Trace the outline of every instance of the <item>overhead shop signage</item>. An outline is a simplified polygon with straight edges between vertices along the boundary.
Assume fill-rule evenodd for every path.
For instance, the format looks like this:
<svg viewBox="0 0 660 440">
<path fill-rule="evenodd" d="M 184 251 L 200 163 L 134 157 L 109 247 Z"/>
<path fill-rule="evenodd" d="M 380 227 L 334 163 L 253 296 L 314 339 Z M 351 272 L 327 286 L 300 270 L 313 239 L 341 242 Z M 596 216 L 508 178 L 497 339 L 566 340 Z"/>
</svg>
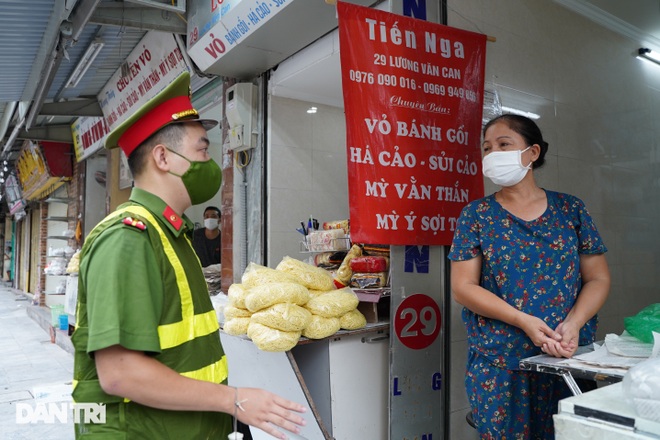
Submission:
<svg viewBox="0 0 660 440">
<path fill-rule="evenodd" d="M 74 149 L 77 163 L 89 157 L 102 148 L 104 143 L 105 137 L 109 131 L 104 117 L 81 117 L 76 119 L 72 125 L 72 133 Z"/>
<path fill-rule="evenodd" d="M 100 105 L 109 130 L 113 129 L 117 126 L 144 103 L 162 90 L 179 75 L 186 70 L 190 70 L 183 56 L 182 50 L 178 45 L 173 35 L 155 31 L 149 31 L 127 58 L 124 69 L 118 69 L 97 96 Z"/>
<path fill-rule="evenodd" d="M 347 132 L 347 150 L 351 238 L 358 242 L 400 245 L 450 245 L 459 212 L 467 202 L 483 196 L 483 181 L 481 170 L 480 136 L 485 62 L 486 36 L 437 24 L 340 2 L 338 6 L 340 53 Z"/>
<path fill-rule="evenodd" d="M 337 27 L 336 11 L 334 7 L 321 0 L 189 0 L 187 36 L 188 53 L 190 57 L 202 71 L 231 78 L 250 79 L 272 68 Z M 366 5 L 371 4 L 374 0 L 348 0 L 352 3 Z"/>
<path fill-rule="evenodd" d="M 21 189 L 18 180 L 13 172 L 6 178 L 5 189 L 5 196 L 6 196 L 10 214 L 14 215 L 19 212 L 24 210 L 25 204 L 21 194 Z"/>
<path fill-rule="evenodd" d="M 203 8 L 208 6 L 208 1 L 192 3 L 198 5 L 188 26 L 188 53 L 202 71 L 207 71 L 231 50 L 260 28 L 279 12 L 294 2 L 294 0 L 271 0 L 267 1 L 251 0 L 211 0 L 211 9 L 207 11 Z"/>
<path fill-rule="evenodd" d="M 17 176 L 21 185 L 23 198 L 27 200 L 39 200 L 46 197 L 70 179 L 72 174 L 72 166 L 70 156 L 71 144 L 44 141 L 38 144 L 26 140 L 16 161 Z"/>
</svg>

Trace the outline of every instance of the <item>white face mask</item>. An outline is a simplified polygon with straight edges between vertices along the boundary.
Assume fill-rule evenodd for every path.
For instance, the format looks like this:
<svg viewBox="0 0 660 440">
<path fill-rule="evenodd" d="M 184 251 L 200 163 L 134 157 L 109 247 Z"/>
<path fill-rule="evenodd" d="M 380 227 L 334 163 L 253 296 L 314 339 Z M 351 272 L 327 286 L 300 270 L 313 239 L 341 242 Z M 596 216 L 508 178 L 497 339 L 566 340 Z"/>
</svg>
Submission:
<svg viewBox="0 0 660 440">
<path fill-rule="evenodd" d="M 214 230 L 218 228 L 219 222 L 219 220 L 215 218 L 207 218 L 205 219 L 204 220 L 204 225 L 206 229 Z"/>
<path fill-rule="evenodd" d="M 487 154 L 482 161 L 482 169 L 484 176 L 488 177 L 493 183 L 500 186 L 507 187 L 515 185 L 521 181 L 532 167 L 532 162 L 527 166 L 523 166 L 521 157 L 523 152 L 527 151 L 531 146 L 524 150 L 508 151 L 497 151 Z"/>
</svg>

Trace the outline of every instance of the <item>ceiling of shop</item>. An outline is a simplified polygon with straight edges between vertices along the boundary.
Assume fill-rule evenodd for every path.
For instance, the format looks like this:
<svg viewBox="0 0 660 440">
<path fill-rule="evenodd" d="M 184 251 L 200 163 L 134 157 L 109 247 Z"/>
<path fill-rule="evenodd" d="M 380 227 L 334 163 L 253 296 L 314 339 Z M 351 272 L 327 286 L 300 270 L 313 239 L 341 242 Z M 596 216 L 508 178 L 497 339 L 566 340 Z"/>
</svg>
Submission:
<svg viewBox="0 0 660 440">
<path fill-rule="evenodd" d="M 15 159 L 24 138 L 70 141 L 70 125 L 76 117 L 101 115 L 96 96 L 148 30 L 157 30 L 179 34 L 184 38 L 186 34 L 185 12 L 177 13 L 171 8 L 187 2 L 181 0 L 1 0 L 0 31 L 0 159 Z M 660 3 L 656 0 L 553 0 L 564 6 L 632 38 L 641 45 L 660 50 Z M 341 106 L 340 76 L 337 70 L 338 62 L 332 49 L 327 57 L 312 65 L 303 66 L 300 71 L 290 72 L 275 87 L 275 94 Z M 100 54 L 77 86 L 70 88 L 65 87 L 67 79 L 90 44 L 95 40 L 104 42 Z M 318 2 L 326 12 L 331 9 L 321 0 L 303 0 Z"/>
<path fill-rule="evenodd" d="M 660 51 L 660 0 L 553 0 L 557 3 L 613 31 L 628 37 L 639 43 L 633 48 L 646 47 Z M 287 66 L 287 72 L 276 74 L 277 83 L 273 84 L 273 95 L 334 106 L 343 107 L 338 49 L 319 44 L 317 48 L 318 58 L 314 61 L 303 65 L 292 59 L 292 66 Z"/>
<path fill-rule="evenodd" d="M 557 3 L 598 23 L 611 30 L 631 38 L 639 43 L 641 47 L 648 47 L 655 50 L 660 50 L 660 0 L 629 0 L 625 1 L 617 0 L 553 0 Z"/>
</svg>

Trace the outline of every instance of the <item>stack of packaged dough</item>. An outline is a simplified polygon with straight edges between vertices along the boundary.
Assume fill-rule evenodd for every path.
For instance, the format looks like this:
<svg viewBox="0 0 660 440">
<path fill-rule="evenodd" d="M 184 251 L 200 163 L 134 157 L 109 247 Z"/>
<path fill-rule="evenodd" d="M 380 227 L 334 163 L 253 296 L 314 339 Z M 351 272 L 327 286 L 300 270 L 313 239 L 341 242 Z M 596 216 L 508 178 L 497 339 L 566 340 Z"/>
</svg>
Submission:
<svg viewBox="0 0 660 440">
<path fill-rule="evenodd" d="M 341 328 L 348 330 L 354 330 L 366 326 L 366 318 L 357 309 L 359 301 L 356 295 L 349 289 L 340 289 L 318 294 L 310 299 L 304 307 L 311 312 L 312 318 L 310 324 L 302 331 L 302 335 L 311 339 L 320 339 L 331 336 Z"/>
<path fill-rule="evenodd" d="M 228 291 L 228 305 L 224 308 L 225 321 L 223 329 L 226 333 L 233 335 L 247 335 L 260 350 L 267 351 L 288 351 L 296 345 L 301 335 L 316 339 L 328 337 L 335 333 L 341 328 L 352 330 L 366 326 L 366 319 L 357 309 L 358 301 L 357 296 L 349 290 L 333 290 L 333 279 L 327 271 L 289 257 L 285 257 L 275 269 L 270 268 L 252 263 L 247 267 L 241 279 L 241 283 L 231 285 Z"/>
</svg>

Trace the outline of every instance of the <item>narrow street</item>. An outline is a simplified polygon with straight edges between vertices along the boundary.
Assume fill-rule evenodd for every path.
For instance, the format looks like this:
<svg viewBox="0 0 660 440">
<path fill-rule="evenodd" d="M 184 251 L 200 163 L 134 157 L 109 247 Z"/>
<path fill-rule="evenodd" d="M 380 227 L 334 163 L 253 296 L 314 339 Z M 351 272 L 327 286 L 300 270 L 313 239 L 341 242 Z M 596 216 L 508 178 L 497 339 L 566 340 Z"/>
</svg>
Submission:
<svg viewBox="0 0 660 440">
<path fill-rule="evenodd" d="M 68 408 L 69 402 L 64 400 L 70 392 L 73 367 L 73 355 L 60 345 L 70 344 L 63 332 L 55 332 L 62 340 L 59 345 L 51 342 L 51 337 L 48 330 L 44 328 L 50 323 L 50 314 L 47 309 L 31 306 L 28 298 L 19 292 L 2 285 L 0 289 L 0 340 L 0 437 L 4 440 L 66 440 L 74 438 L 72 417 L 69 413 L 65 423 L 51 414 L 52 420 L 44 413 L 43 408 Z"/>
</svg>

